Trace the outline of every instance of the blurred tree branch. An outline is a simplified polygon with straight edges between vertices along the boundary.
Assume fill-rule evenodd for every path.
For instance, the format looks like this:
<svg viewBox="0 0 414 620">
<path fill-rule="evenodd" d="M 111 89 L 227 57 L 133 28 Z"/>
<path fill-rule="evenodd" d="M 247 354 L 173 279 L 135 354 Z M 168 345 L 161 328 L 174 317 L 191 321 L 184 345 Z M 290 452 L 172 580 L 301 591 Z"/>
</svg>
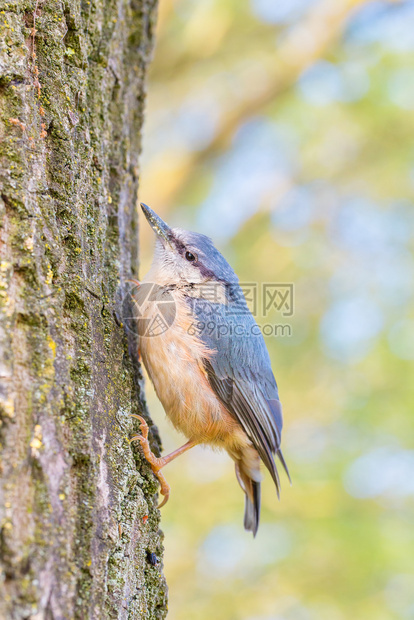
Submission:
<svg viewBox="0 0 414 620">
<path fill-rule="evenodd" d="M 159 198 L 165 208 L 175 200 L 188 182 L 195 169 L 227 148 L 240 125 L 275 101 L 278 96 L 294 85 L 301 73 L 324 55 L 339 36 L 347 21 L 355 10 L 368 3 L 368 0 L 323 0 L 309 13 L 306 18 L 285 36 L 276 54 L 273 70 L 265 87 L 255 93 L 249 92 L 248 96 L 221 118 L 214 138 L 204 149 L 197 151 L 185 151 L 175 157 L 176 164 L 172 173 L 166 180 L 164 187 L 158 187 Z M 388 0 L 393 3 L 400 0 Z"/>
</svg>

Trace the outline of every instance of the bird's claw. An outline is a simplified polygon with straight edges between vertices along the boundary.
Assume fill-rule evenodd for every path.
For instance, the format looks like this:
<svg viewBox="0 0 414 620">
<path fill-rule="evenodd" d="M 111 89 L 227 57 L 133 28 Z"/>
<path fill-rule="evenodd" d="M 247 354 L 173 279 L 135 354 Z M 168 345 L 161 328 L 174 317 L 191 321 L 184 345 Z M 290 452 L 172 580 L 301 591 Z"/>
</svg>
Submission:
<svg viewBox="0 0 414 620">
<path fill-rule="evenodd" d="M 170 492 L 170 487 L 166 481 L 163 475 L 159 471 L 159 473 L 162 478 L 158 477 L 161 486 L 160 490 L 160 494 L 164 496 L 163 499 L 160 504 L 158 504 L 157 508 L 159 509 L 164 506 L 167 502 L 169 498 Z"/>
<path fill-rule="evenodd" d="M 130 439 L 130 442 L 136 440 L 140 440 L 141 438 L 148 439 L 148 434 L 149 430 L 148 425 L 146 421 L 142 416 L 135 414 L 130 414 L 130 416 L 139 420 L 140 424 L 141 431 L 141 435 L 134 436 L 134 437 Z"/>
<path fill-rule="evenodd" d="M 131 278 L 130 279 L 126 279 L 125 282 L 131 283 L 135 285 L 138 289 L 141 285 L 141 284 L 138 280 Z"/>
<path fill-rule="evenodd" d="M 166 463 L 163 458 L 156 457 L 151 450 L 148 439 L 149 428 L 147 423 L 143 417 L 136 414 L 129 414 L 133 417 L 139 420 L 141 429 L 141 435 L 135 435 L 128 441 L 139 441 L 144 453 L 144 455 L 152 470 L 160 483 L 160 493 L 165 497 L 158 506 L 159 509 L 166 504 L 169 498 L 170 488 L 164 476 L 160 470 Z"/>
</svg>

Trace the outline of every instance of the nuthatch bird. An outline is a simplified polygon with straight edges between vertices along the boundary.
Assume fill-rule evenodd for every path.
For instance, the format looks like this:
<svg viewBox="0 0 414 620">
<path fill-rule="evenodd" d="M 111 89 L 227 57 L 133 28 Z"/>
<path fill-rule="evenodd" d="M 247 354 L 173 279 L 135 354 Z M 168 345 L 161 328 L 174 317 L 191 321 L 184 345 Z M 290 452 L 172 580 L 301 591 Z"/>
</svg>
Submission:
<svg viewBox="0 0 414 620">
<path fill-rule="evenodd" d="M 139 310 L 138 329 L 142 359 L 168 417 L 176 428 L 186 436 L 189 442 L 167 456 L 158 459 L 151 452 L 148 441 L 148 426 L 139 415 L 142 434 L 131 438 L 140 442 L 145 456 L 161 484 L 162 506 L 168 500 L 169 487 L 161 471 L 166 464 L 196 445 L 205 444 L 226 450 L 234 462 L 237 479 L 245 495 L 244 528 L 256 535 L 260 514 L 260 462 L 264 463 L 271 475 L 279 497 L 280 482 L 274 456 L 278 457 L 288 476 L 288 470 L 280 449 L 282 426 L 282 409 L 269 357 L 262 334 L 249 310 L 237 277 L 233 270 L 209 238 L 204 235 L 170 227 L 145 204 L 140 205 L 156 236 L 153 264 L 134 295 Z M 161 318 L 166 329 L 151 331 L 147 327 Z"/>
</svg>

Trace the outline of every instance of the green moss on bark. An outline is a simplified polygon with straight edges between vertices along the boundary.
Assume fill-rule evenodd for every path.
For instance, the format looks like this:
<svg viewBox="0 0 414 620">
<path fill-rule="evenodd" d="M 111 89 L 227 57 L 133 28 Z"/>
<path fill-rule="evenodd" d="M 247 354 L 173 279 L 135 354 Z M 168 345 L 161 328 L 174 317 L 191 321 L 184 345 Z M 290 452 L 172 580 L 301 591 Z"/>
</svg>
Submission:
<svg viewBox="0 0 414 620">
<path fill-rule="evenodd" d="M 0 253 L 0 550 L 0 616 L 5 617 L 124 618 L 160 619 L 166 616 L 166 587 L 162 572 L 162 541 L 155 495 L 158 486 L 137 448 L 126 440 L 132 431 L 131 413 L 146 412 L 141 397 L 141 379 L 135 347 L 115 321 L 116 299 L 122 292 L 125 278 L 136 272 L 137 240 L 136 190 L 146 68 L 151 47 L 155 7 L 150 0 L 31 1 L 8 2 L 0 13 Z M 159 562 L 154 566 L 148 563 L 147 552 L 156 553 Z"/>
</svg>

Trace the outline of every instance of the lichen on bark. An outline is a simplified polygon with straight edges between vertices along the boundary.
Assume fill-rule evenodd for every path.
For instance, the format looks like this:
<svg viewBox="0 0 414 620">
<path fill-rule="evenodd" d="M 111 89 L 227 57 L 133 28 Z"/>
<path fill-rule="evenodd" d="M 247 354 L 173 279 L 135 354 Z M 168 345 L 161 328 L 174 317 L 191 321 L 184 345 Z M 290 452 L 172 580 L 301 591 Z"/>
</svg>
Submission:
<svg viewBox="0 0 414 620">
<path fill-rule="evenodd" d="M 146 72 L 152 45 L 156 0 L 9 0 L 0 11 L 0 499 L 0 618 L 133 618 L 158 619 L 166 616 L 166 586 L 162 571 L 162 543 L 156 497 L 157 485 L 137 447 L 128 443 L 133 425 L 130 413 L 145 412 L 136 349 L 116 317 L 117 300 L 125 287 L 125 279 L 137 272 L 137 229 L 136 194 Z M 150 552 L 158 557 L 155 565 L 147 560 Z M 155 448 L 159 442 L 158 434 L 153 433 Z"/>
</svg>

